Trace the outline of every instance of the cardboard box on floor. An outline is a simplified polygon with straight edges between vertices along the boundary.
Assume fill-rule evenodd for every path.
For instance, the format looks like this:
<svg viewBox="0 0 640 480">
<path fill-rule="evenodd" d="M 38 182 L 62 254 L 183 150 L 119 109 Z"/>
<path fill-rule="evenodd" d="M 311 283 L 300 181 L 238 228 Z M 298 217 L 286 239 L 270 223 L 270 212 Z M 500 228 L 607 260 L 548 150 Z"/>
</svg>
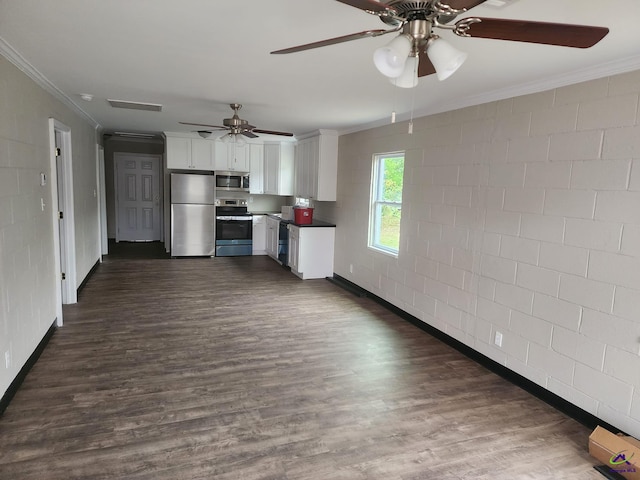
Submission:
<svg viewBox="0 0 640 480">
<path fill-rule="evenodd" d="M 630 436 L 618 435 L 612 433 L 602 427 L 598 426 L 591 434 L 589 438 L 589 453 L 609 468 L 625 478 L 629 480 L 640 480 L 640 441 Z"/>
</svg>

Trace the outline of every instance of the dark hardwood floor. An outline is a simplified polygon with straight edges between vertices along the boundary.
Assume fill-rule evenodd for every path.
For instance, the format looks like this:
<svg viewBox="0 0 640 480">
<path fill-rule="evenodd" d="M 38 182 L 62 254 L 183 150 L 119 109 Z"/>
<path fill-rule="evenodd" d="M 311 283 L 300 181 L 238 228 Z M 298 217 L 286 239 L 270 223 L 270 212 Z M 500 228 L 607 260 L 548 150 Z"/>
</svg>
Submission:
<svg viewBox="0 0 640 480">
<path fill-rule="evenodd" d="M 155 479 L 322 480 L 515 479 L 600 479 L 586 450 L 589 430 L 366 298 L 357 297 L 325 280 L 302 281 L 266 257 L 234 257 L 207 259 L 136 259 L 126 255 L 107 258 L 81 292 L 78 304 L 64 308 L 65 325 L 57 331 L 0 420 L 0 479 Z"/>
</svg>

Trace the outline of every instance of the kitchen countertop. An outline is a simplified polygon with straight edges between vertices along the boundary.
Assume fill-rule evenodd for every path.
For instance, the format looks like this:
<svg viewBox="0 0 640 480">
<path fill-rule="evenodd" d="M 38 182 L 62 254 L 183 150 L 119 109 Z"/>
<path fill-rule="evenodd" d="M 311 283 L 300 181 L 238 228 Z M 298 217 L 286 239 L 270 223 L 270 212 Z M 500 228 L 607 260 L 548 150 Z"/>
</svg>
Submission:
<svg viewBox="0 0 640 480">
<path fill-rule="evenodd" d="M 312 227 L 336 227 L 336 225 L 331 223 L 320 220 L 313 220 L 311 224 L 297 224 L 291 220 L 283 220 L 278 212 L 277 214 L 271 213 L 264 213 L 264 214 L 273 218 L 276 218 L 283 223 L 291 224 L 297 226 L 301 228 Z M 251 212 L 255 214 L 261 214 L 256 212 Z"/>
</svg>

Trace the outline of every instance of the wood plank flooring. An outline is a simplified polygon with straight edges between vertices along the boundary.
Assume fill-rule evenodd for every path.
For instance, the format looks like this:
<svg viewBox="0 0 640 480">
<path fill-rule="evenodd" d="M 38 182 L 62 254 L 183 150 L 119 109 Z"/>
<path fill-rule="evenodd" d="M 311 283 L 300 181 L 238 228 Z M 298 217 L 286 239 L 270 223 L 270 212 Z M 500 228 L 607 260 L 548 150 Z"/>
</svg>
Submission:
<svg viewBox="0 0 640 480">
<path fill-rule="evenodd" d="M 65 326 L 58 330 L 0 420 L 0 479 L 117 479 L 322 480 L 599 479 L 587 450 L 589 430 L 369 300 L 357 297 L 324 280 L 302 281 L 266 257 L 234 257 L 207 259 L 133 259 L 124 257 L 104 261 L 82 291 L 77 305 L 65 307 Z"/>
</svg>

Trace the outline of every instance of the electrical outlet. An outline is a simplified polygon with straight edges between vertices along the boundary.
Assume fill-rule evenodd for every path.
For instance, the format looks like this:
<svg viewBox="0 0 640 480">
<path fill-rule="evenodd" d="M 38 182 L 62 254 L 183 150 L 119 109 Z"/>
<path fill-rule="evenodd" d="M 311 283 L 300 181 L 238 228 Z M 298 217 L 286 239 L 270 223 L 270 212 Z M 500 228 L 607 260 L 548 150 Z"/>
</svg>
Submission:
<svg viewBox="0 0 640 480">
<path fill-rule="evenodd" d="M 495 333 L 494 343 L 499 347 L 502 347 L 503 338 L 503 334 L 501 332 L 497 331 Z"/>
<path fill-rule="evenodd" d="M 6 350 L 8 351 L 5 351 L 5 366 L 8 370 L 11 366 L 11 354 L 10 350 Z"/>
</svg>

